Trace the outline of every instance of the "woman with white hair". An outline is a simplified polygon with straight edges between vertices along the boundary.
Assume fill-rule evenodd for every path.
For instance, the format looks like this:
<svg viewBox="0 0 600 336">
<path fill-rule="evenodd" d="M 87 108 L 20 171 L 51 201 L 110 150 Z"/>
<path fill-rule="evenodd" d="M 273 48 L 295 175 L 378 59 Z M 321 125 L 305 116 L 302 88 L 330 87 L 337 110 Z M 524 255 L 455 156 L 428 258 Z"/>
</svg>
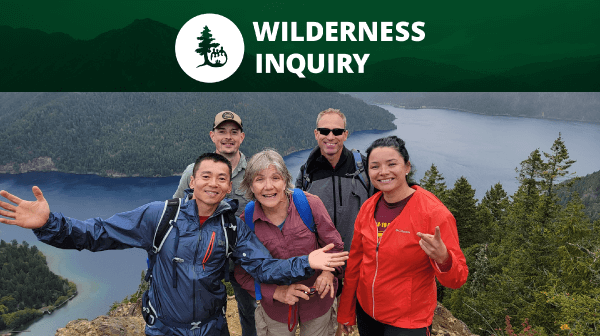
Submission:
<svg viewBox="0 0 600 336">
<path fill-rule="evenodd" d="M 292 177 L 287 168 L 282 157 L 275 150 L 265 150 L 254 155 L 247 164 L 245 175 L 239 189 L 246 192 L 245 198 L 255 200 L 248 205 L 241 217 L 254 229 L 257 236 L 274 258 L 286 258 L 303 255 L 329 244 L 335 245 L 329 252 L 343 252 L 343 244 L 341 237 L 335 228 L 322 201 L 316 196 L 298 190 L 292 191 Z M 317 271 L 311 278 L 286 286 L 267 284 L 260 284 L 261 299 L 255 313 L 257 335 L 294 335 L 297 324 L 300 324 L 300 335 L 323 336 L 334 334 L 337 326 L 336 318 L 337 306 L 335 295 L 339 281 L 343 276 L 343 267 L 337 267 L 334 272 L 326 271 Z M 240 285 L 256 298 L 254 279 L 240 267 L 236 265 L 235 276 Z M 306 222 L 311 213 L 315 229 L 313 233 Z"/>
</svg>

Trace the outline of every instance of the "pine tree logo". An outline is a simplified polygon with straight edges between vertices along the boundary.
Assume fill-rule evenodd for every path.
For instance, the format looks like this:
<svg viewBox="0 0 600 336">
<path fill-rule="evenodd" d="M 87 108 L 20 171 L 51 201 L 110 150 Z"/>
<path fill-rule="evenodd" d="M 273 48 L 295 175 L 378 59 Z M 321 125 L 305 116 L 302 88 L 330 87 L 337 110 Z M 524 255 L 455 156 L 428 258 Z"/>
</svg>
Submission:
<svg viewBox="0 0 600 336">
<path fill-rule="evenodd" d="M 204 56 L 204 63 L 197 66 L 199 67 L 207 65 L 213 67 L 220 67 L 224 66 L 227 62 L 227 53 L 219 43 L 216 43 L 208 26 L 204 26 L 200 37 L 196 38 L 200 41 L 198 45 L 199 47 L 195 51 L 202 56 Z"/>
<path fill-rule="evenodd" d="M 240 67 L 244 53 L 244 42 L 240 31 L 234 23 L 221 15 L 213 14 L 201 14 L 188 21 L 180 30 L 176 40 L 175 47 L 176 55 L 179 65 L 186 74 L 195 80 L 206 83 L 213 83 L 221 81 L 231 76 Z"/>
</svg>

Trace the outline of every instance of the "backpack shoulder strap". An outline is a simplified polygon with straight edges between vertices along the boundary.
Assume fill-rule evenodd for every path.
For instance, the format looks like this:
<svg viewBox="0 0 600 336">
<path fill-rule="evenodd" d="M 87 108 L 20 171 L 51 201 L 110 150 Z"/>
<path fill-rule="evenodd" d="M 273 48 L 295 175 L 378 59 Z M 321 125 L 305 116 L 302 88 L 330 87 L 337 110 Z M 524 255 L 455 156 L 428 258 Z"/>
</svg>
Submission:
<svg viewBox="0 0 600 336">
<path fill-rule="evenodd" d="M 356 149 L 352 149 L 351 151 L 353 155 L 355 163 L 356 171 L 360 180 L 367 191 L 367 193 L 370 193 L 369 189 L 369 181 L 361 153 Z"/>
<path fill-rule="evenodd" d="M 156 257 L 156 256 L 160 251 L 167 237 L 173 228 L 172 223 L 177 220 L 181 204 L 181 199 L 178 198 L 174 199 L 166 200 L 162 213 L 155 231 L 151 250 L 148 255 L 147 262 L 148 269 L 146 273 L 145 280 L 150 281 Z"/>
<path fill-rule="evenodd" d="M 162 247 L 166 238 L 170 232 L 172 228 L 171 223 L 177 221 L 178 216 L 180 209 L 181 203 L 181 199 L 178 198 L 165 201 L 165 205 L 160 219 L 156 229 L 153 241 L 152 250 L 153 253 L 158 253 Z"/>
<path fill-rule="evenodd" d="M 244 211 L 244 220 L 246 224 L 253 232 L 254 230 L 254 226 L 253 217 L 255 202 L 251 201 L 246 204 Z"/>
<path fill-rule="evenodd" d="M 304 224 L 308 227 L 311 232 L 315 233 L 316 229 L 311 209 L 305 194 L 301 189 L 295 188 L 292 196 L 294 204 Z"/>
<path fill-rule="evenodd" d="M 301 170 L 302 180 L 302 190 L 306 191 L 308 188 L 310 184 L 310 177 L 308 173 L 307 174 L 307 169 L 306 164 L 304 165 L 302 165 L 300 169 Z"/>
<path fill-rule="evenodd" d="M 226 240 L 226 258 L 230 257 L 234 250 L 237 242 L 237 221 L 235 215 L 232 211 L 227 211 L 221 215 L 221 219 L 222 227 L 224 231 Z"/>
</svg>

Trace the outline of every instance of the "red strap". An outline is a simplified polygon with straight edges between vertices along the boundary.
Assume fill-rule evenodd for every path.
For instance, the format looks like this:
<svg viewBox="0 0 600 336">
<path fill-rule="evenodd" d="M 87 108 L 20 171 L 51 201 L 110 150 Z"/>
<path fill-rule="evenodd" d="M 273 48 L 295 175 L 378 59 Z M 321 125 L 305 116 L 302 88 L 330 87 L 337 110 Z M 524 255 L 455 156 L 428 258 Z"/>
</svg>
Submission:
<svg viewBox="0 0 600 336">
<path fill-rule="evenodd" d="M 291 333 L 294 330 L 298 321 L 297 322 L 297 317 L 298 305 L 289 305 L 288 314 L 288 329 Z M 292 317 L 293 319 L 293 325 L 292 323 L 290 327 L 290 324 L 292 321 Z"/>
</svg>

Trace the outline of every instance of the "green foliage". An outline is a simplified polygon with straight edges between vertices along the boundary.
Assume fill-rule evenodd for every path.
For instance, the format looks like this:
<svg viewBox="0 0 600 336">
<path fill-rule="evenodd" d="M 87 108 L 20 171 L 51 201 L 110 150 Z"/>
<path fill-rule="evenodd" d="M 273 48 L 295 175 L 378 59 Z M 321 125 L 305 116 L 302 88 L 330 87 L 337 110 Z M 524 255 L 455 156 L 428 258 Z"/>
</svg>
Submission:
<svg viewBox="0 0 600 336">
<path fill-rule="evenodd" d="M 15 329 L 26 324 L 31 321 L 43 315 L 44 314 L 37 309 L 29 308 L 21 310 L 11 313 L 2 315 L 2 320 L 6 327 L 11 329 Z"/>
<path fill-rule="evenodd" d="M 582 204 L 585 206 L 584 213 L 593 221 L 600 219 L 600 170 L 584 177 L 570 180 L 571 186 L 564 182 L 560 184 L 556 192 L 559 199 L 558 203 L 564 206 L 571 200 L 572 196 L 576 193 L 581 197 Z"/>
<path fill-rule="evenodd" d="M 454 183 L 454 188 L 448 191 L 447 195 L 447 199 L 445 204 L 452 213 L 456 220 L 461 248 L 466 248 L 474 244 L 482 242 L 485 234 L 480 224 L 478 216 L 477 199 L 475 199 L 475 191 L 463 175 Z"/>
<path fill-rule="evenodd" d="M 230 109 L 241 116 L 246 136 L 241 149 L 248 157 L 266 147 L 273 147 L 283 155 L 316 146 L 313 133 L 317 114 L 328 107 L 339 108 L 346 116 L 350 133 L 361 130 L 387 130 L 395 128 L 392 114 L 380 107 L 369 105 L 358 99 L 338 93 L 308 93 L 296 92 L 278 93 L 258 92 L 254 93 L 234 92 L 209 93 L 185 92 L 134 93 L 112 92 L 73 92 L 69 93 L 0 93 L 0 98 L 13 98 L 11 108 L 0 106 L 0 166 L 23 164 L 42 157 L 51 158 L 37 161 L 41 170 L 57 169 L 64 172 L 138 176 L 169 176 L 180 173 L 202 153 L 215 151 L 209 136 L 217 112 Z"/>
<path fill-rule="evenodd" d="M 34 314 L 30 310 L 38 311 L 42 307 L 61 302 L 61 297 L 66 298 L 74 293 L 70 293 L 70 289 L 75 288 L 75 285 L 51 272 L 46 263 L 46 259 L 35 246 L 30 246 L 25 242 L 18 244 L 15 239 L 9 244 L 0 239 L 0 314 L 6 326 L 20 325 L 26 323 L 30 319 L 36 318 L 39 314 Z"/>
<path fill-rule="evenodd" d="M 446 203 L 446 197 L 447 189 L 446 185 L 444 181 L 445 179 L 442 175 L 438 170 L 436 165 L 432 164 L 429 170 L 426 171 L 424 177 L 420 181 L 420 186 L 429 191 L 435 195 L 438 199 L 444 203 Z"/>
<path fill-rule="evenodd" d="M 559 135 L 553 146 L 551 155 L 544 152 L 545 162 L 537 149 L 521 165 L 521 169 L 517 171 L 520 184 L 510 203 L 499 185 L 494 186 L 483 199 L 479 210 L 485 209 L 489 220 L 497 225 L 497 230 L 485 238 L 486 244 L 474 244 L 464 249 L 470 271 L 469 281 L 462 287 L 444 298 L 444 303 L 455 316 L 483 334 L 531 335 L 534 329 L 543 335 L 597 335 L 600 331 L 600 247 L 599 222 L 591 223 L 584 211 L 584 206 L 576 193 L 570 195 L 570 202 L 562 206 L 557 205 L 555 192 L 558 180 L 568 175 L 568 168 L 572 163 Z M 518 334 L 511 325 L 507 315 L 518 321 L 529 321 Z"/>
</svg>

